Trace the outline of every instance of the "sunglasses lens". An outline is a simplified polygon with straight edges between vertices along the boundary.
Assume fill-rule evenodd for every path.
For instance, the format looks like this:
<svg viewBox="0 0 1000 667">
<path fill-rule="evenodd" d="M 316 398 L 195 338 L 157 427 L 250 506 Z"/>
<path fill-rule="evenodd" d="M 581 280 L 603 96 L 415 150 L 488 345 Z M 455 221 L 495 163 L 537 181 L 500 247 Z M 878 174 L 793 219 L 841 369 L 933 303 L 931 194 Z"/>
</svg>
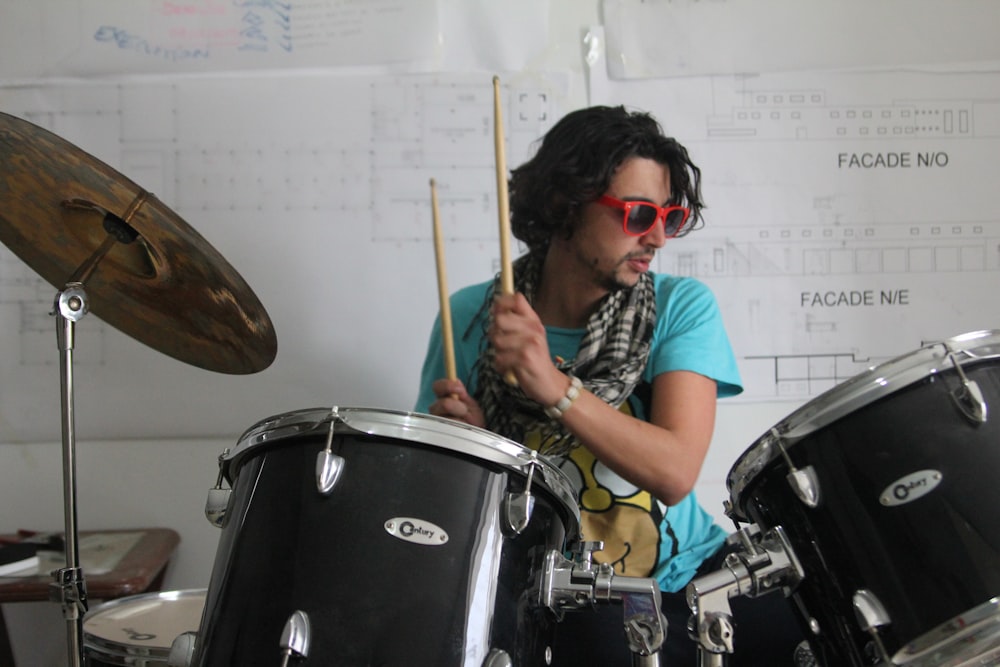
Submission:
<svg viewBox="0 0 1000 667">
<path fill-rule="evenodd" d="M 684 209 L 676 208 L 669 211 L 667 214 L 664 227 L 665 234 L 669 237 L 677 234 L 683 225 L 687 218 L 687 211 Z"/>
<path fill-rule="evenodd" d="M 650 205 L 639 203 L 634 203 L 627 214 L 626 221 L 626 230 L 630 233 L 636 235 L 644 235 L 650 230 L 657 220 L 658 211 L 656 207 Z"/>
</svg>

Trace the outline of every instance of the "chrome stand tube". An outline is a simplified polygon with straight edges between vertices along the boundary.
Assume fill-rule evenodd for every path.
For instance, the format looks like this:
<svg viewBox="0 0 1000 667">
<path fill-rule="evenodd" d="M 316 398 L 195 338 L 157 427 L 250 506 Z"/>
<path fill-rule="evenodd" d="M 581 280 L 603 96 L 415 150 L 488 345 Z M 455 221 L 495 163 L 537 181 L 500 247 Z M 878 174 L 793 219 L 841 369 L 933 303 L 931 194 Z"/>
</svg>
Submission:
<svg viewBox="0 0 1000 667">
<path fill-rule="evenodd" d="M 86 584 L 79 562 L 76 499 L 77 488 L 76 483 L 75 426 L 73 359 L 75 344 L 75 324 L 86 315 L 89 309 L 86 293 L 81 283 L 68 283 L 65 289 L 57 295 L 54 311 L 57 321 L 57 335 L 60 354 L 63 480 L 65 534 L 64 535 L 65 567 L 53 572 L 54 582 L 50 584 L 50 599 L 61 603 L 66 624 L 69 666 L 80 667 L 82 659 L 82 618 L 87 609 L 87 597 Z"/>
</svg>

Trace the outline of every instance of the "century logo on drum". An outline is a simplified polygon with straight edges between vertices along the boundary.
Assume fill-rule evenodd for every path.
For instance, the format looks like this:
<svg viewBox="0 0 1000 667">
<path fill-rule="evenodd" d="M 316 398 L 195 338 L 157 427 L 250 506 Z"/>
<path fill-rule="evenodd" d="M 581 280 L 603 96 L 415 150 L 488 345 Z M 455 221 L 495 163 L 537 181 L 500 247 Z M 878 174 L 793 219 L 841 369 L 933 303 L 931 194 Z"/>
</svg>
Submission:
<svg viewBox="0 0 1000 667">
<path fill-rule="evenodd" d="M 424 536 L 428 539 L 432 538 L 436 531 L 425 528 L 421 526 L 416 526 L 412 523 L 408 521 L 404 521 L 400 526 L 400 535 L 407 537 L 411 537 L 415 534 Z"/>
<path fill-rule="evenodd" d="M 913 501 L 929 493 L 936 488 L 942 479 L 942 475 L 939 471 L 928 469 L 911 473 L 897 480 L 886 487 L 880 495 L 880 503 L 888 507 L 902 505 Z"/>
<path fill-rule="evenodd" d="M 399 539 L 409 542 L 426 545 L 444 545 L 448 540 L 448 534 L 437 525 L 427 521 L 411 517 L 396 517 L 385 521 L 384 528 L 389 534 Z"/>
</svg>

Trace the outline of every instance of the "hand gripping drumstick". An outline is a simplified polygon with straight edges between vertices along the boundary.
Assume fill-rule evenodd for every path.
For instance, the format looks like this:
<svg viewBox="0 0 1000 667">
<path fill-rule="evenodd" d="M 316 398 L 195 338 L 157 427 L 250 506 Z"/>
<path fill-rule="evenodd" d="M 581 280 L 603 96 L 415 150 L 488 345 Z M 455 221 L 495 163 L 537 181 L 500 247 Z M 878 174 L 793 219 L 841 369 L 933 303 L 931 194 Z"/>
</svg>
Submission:
<svg viewBox="0 0 1000 667">
<path fill-rule="evenodd" d="M 494 75 L 493 80 L 494 104 L 494 125 L 498 208 L 499 216 L 500 255 L 501 267 L 501 290 L 503 294 L 513 294 L 514 290 L 509 238 L 510 234 L 510 220 L 507 175 L 504 147 L 504 136 L 500 97 L 500 82 L 498 77 Z M 511 386 L 517 386 L 517 379 L 513 371 L 508 371 L 503 378 Z"/>
<path fill-rule="evenodd" d="M 435 180 L 431 178 L 430 182 L 435 253 L 440 304 L 440 316 L 445 360 L 444 361 L 446 376 L 449 380 L 457 379 L 457 374 L 454 355 L 454 347 L 449 297 L 447 283 L 445 261 Z"/>
</svg>

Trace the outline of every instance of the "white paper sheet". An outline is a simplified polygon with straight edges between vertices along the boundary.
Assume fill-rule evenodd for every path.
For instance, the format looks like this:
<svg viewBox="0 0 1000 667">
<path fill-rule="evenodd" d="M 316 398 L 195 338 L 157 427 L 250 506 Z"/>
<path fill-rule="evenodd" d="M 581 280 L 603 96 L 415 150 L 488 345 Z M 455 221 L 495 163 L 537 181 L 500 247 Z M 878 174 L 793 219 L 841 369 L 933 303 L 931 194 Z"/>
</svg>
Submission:
<svg viewBox="0 0 1000 667">
<path fill-rule="evenodd" d="M 613 79 L 861 68 L 904 68 L 1000 61 L 1000 42 L 996 39 L 997 5 L 990 0 L 603 0 L 603 10 L 608 43 L 608 68 Z"/>
</svg>

